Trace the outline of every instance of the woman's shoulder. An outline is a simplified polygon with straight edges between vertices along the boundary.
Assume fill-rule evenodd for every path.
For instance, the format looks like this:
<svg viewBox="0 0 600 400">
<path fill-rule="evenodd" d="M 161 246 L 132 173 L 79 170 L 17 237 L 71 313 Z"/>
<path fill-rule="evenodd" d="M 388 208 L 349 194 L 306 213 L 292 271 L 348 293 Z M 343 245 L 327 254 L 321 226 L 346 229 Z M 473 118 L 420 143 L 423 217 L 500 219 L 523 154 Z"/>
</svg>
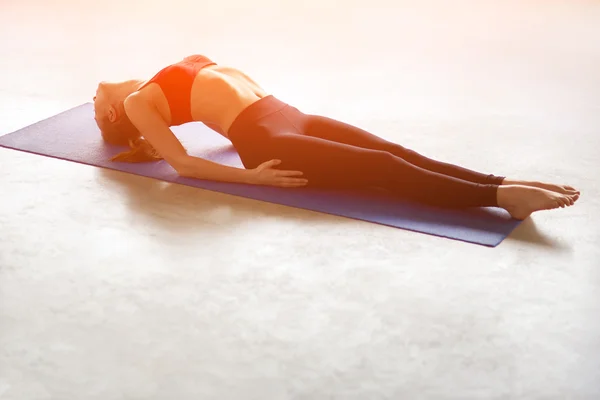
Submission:
<svg viewBox="0 0 600 400">
<path fill-rule="evenodd" d="M 211 58 L 201 54 L 192 54 L 194 55 L 189 55 L 183 58 L 183 61 L 188 62 L 195 62 L 193 63 L 201 62 L 214 63 Z"/>
</svg>

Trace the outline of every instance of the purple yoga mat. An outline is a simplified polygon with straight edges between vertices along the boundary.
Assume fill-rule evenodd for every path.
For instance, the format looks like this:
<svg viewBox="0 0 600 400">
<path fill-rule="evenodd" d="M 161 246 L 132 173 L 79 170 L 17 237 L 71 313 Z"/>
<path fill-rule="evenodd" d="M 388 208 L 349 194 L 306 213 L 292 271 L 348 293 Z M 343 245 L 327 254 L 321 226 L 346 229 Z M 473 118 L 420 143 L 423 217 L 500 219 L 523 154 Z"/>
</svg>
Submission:
<svg viewBox="0 0 600 400">
<path fill-rule="evenodd" d="M 119 163 L 108 160 L 124 148 L 106 145 L 102 140 L 93 118 L 93 107 L 91 103 L 86 103 L 60 114 L 0 137 L 0 146 L 13 149 L 105 168 L 248 198 L 377 223 L 389 226 L 493 247 L 499 244 L 521 222 L 510 218 L 507 212 L 498 208 L 487 208 L 448 210 L 401 201 L 383 193 L 361 194 L 349 192 L 320 190 L 304 188 L 291 189 L 209 181 L 179 177 L 173 169 L 163 161 L 139 164 Z M 242 163 L 230 142 L 200 123 L 190 123 L 173 128 L 174 133 L 178 136 L 190 154 L 231 166 L 242 167 Z"/>
</svg>

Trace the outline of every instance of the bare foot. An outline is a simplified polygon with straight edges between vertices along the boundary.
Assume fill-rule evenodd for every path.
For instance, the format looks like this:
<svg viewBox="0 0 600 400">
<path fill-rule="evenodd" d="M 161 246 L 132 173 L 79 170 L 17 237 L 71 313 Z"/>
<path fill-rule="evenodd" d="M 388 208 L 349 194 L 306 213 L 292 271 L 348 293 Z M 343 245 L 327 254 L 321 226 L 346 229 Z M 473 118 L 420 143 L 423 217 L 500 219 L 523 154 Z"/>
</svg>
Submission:
<svg viewBox="0 0 600 400">
<path fill-rule="evenodd" d="M 573 195 L 576 194 L 580 194 L 580 192 L 574 188 L 570 186 L 566 185 L 553 184 L 534 181 L 523 181 L 507 179 L 503 179 L 502 185 L 519 185 L 524 186 L 535 187 L 552 191 L 563 194 Z"/>
<path fill-rule="evenodd" d="M 498 187 L 497 195 L 497 199 L 499 207 L 506 209 L 513 218 L 521 220 L 525 219 L 532 213 L 536 211 L 567 207 L 573 205 L 579 197 L 579 193 L 571 194 L 563 194 L 541 188 L 521 185 L 503 185 Z"/>
</svg>

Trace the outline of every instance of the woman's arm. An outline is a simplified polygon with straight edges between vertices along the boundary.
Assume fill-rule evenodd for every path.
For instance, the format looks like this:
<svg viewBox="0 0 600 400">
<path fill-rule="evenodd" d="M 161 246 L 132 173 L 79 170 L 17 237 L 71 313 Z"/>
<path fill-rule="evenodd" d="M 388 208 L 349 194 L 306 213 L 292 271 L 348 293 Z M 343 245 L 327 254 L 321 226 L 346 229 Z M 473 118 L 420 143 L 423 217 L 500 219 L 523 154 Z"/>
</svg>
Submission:
<svg viewBox="0 0 600 400">
<path fill-rule="evenodd" d="M 254 178 L 253 170 L 243 169 L 224 165 L 201 158 L 191 156 L 187 156 L 180 161 L 179 169 L 176 169 L 179 175 L 185 177 L 226 182 L 244 183 L 251 184 L 255 183 Z"/>
<path fill-rule="evenodd" d="M 252 183 L 252 171 L 224 165 L 197 157 L 189 156 L 180 142 L 154 108 L 146 99 L 134 93 L 126 99 L 124 105 L 126 114 L 145 139 L 154 147 L 161 157 L 175 169 L 179 175 L 192 178 L 242 183 Z"/>
<path fill-rule="evenodd" d="M 185 149 L 154 108 L 154 106 L 137 94 L 133 94 L 126 99 L 124 105 L 126 114 L 145 139 L 149 142 L 165 161 L 171 165 L 181 176 L 200 179 L 229 182 L 288 187 L 294 187 L 305 186 L 307 183 L 306 179 L 295 177 L 303 174 L 298 171 L 284 171 L 271 168 L 280 163 L 280 160 L 270 160 L 251 170 L 227 166 L 204 159 L 188 155 Z"/>
</svg>

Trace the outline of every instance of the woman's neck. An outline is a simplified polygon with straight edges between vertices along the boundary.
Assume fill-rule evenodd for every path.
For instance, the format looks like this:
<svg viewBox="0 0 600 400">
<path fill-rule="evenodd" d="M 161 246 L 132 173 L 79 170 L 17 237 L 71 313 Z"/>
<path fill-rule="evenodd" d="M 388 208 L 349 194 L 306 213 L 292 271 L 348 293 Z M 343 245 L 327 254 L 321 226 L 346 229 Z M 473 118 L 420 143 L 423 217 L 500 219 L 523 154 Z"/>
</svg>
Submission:
<svg viewBox="0 0 600 400">
<path fill-rule="evenodd" d="M 132 93 L 136 92 L 137 91 L 143 86 L 146 81 L 137 79 L 132 79 L 125 81 L 121 82 L 119 89 L 119 91 L 125 95 L 124 97 L 126 97 Z"/>
</svg>

